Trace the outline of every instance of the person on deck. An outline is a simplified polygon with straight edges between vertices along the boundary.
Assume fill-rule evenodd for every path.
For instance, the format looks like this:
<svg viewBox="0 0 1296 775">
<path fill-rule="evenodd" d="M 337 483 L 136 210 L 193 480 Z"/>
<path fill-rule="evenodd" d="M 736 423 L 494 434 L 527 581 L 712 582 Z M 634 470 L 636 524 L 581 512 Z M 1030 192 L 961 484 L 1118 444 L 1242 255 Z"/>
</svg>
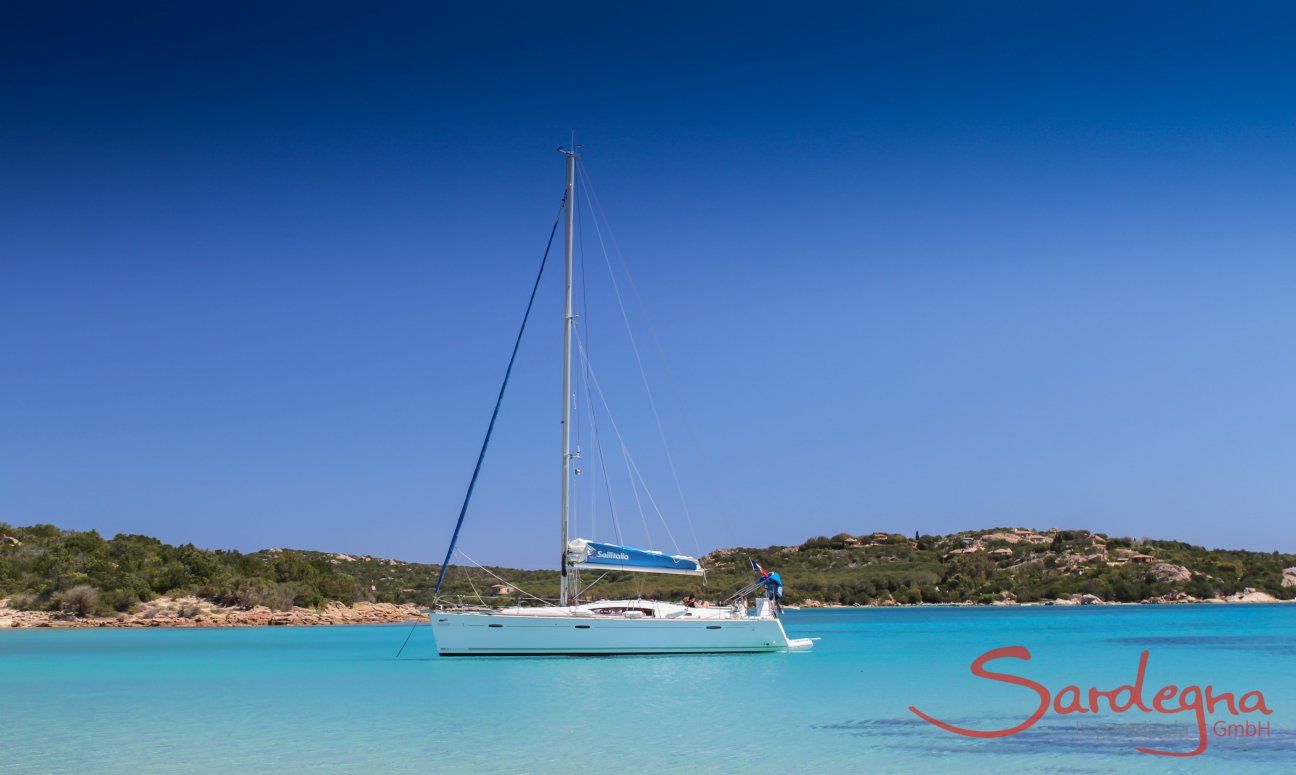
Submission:
<svg viewBox="0 0 1296 775">
<path fill-rule="evenodd" d="M 696 599 L 692 594 L 688 594 L 683 599 L 682 603 L 685 607 L 692 608 L 696 607 L 697 603 Z"/>
<path fill-rule="evenodd" d="M 776 572 L 768 572 L 760 579 L 766 588 L 767 596 L 773 605 L 776 612 L 781 612 L 781 602 L 783 595 L 783 587 L 780 575 Z"/>
</svg>

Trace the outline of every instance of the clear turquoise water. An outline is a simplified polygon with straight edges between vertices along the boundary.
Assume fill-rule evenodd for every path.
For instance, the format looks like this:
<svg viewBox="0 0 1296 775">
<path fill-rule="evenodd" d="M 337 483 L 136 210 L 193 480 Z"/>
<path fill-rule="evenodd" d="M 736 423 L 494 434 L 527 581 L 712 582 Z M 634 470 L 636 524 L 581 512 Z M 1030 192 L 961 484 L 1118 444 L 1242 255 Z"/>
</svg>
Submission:
<svg viewBox="0 0 1296 775">
<path fill-rule="evenodd" d="M 1296 769 L 1296 605 L 1187 607 L 886 609 L 791 612 L 785 619 L 791 636 L 823 637 L 812 652 L 747 656 L 437 659 L 429 629 L 420 627 L 400 661 L 393 658 L 409 627 L 0 631 L 0 770 L 18 772 L 230 772 L 529 772 L 590 771 L 793 772 L 1278 772 Z M 1184 761 L 1140 754 L 1135 745 L 1191 749 L 1195 727 L 1186 716 L 1048 716 L 1028 732 L 1000 740 L 971 740 L 940 731 L 907 712 L 909 704 L 963 726 L 1006 727 L 1024 718 L 1036 702 L 1030 691 L 970 677 L 967 666 L 980 653 L 1004 645 L 1026 645 L 1034 656 L 1029 664 L 1007 660 L 996 665 L 1056 689 L 1070 682 L 1107 689 L 1133 680 L 1140 650 L 1150 649 L 1149 691 L 1170 682 L 1265 692 L 1273 734 L 1260 738 L 1212 738 L 1206 755 Z"/>
</svg>

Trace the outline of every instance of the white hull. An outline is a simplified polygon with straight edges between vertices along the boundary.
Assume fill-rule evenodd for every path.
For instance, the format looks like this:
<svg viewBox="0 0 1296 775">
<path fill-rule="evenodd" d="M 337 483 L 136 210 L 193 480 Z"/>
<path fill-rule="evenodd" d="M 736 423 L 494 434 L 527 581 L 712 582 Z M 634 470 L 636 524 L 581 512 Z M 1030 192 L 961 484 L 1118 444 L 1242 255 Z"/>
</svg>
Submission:
<svg viewBox="0 0 1296 775">
<path fill-rule="evenodd" d="M 770 617 L 718 618 L 662 618 L 582 617 L 563 612 L 557 615 L 432 612 L 431 621 L 439 655 L 446 656 L 660 654 L 743 653 L 782 651 L 790 646 L 780 620 Z"/>
</svg>

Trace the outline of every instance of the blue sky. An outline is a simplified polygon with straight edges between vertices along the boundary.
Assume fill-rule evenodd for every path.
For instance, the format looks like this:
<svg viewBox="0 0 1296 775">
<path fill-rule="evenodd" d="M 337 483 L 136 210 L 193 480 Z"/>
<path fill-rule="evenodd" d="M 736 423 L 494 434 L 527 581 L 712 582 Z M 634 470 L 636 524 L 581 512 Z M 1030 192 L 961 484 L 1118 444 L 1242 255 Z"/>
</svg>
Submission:
<svg viewBox="0 0 1296 775">
<path fill-rule="evenodd" d="M 434 8 L 427 4 L 184 4 L 6 8 L 0 39 L 0 520 L 141 533 L 213 547 L 296 546 L 434 560 L 443 552 L 561 189 L 560 145 L 573 130 L 668 363 L 639 340 L 702 549 L 790 542 L 843 531 L 944 532 L 1002 524 L 1074 527 L 1232 547 L 1296 551 L 1295 263 L 1293 256 L 1296 66 L 1290 50 L 1296 11 L 1281 4 L 845 4 L 789 9 L 775 4 Z M 477 560 L 543 567 L 556 555 L 559 286 L 548 274 L 465 532 L 464 547 Z M 679 539 L 687 531 L 646 401 L 585 219 L 591 354 L 625 436 Z M 628 490 L 620 495 L 627 540 L 639 541 Z"/>
</svg>

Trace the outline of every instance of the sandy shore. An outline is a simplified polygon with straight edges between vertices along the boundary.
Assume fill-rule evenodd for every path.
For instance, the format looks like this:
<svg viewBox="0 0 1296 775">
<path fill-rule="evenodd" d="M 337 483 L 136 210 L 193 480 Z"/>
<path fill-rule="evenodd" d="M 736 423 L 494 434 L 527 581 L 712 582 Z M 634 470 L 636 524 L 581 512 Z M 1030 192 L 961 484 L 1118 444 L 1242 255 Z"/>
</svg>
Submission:
<svg viewBox="0 0 1296 775">
<path fill-rule="evenodd" d="M 93 617 L 82 618 L 58 612 L 22 611 L 6 607 L 0 602 L 0 628 L 41 628 L 202 627 L 270 626 L 305 626 L 394 623 L 425 621 L 427 617 L 415 605 L 365 602 L 349 605 L 333 602 L 318 610 L 298 607 L 285 611 L 277 611 L 261 606 L 250 608 L 228 608 L 217 606 L 208 601 L 190 597 L 177 599 L 163 598 L 140 605 L 135 612 L 105 618 Z"/>
</svg>

